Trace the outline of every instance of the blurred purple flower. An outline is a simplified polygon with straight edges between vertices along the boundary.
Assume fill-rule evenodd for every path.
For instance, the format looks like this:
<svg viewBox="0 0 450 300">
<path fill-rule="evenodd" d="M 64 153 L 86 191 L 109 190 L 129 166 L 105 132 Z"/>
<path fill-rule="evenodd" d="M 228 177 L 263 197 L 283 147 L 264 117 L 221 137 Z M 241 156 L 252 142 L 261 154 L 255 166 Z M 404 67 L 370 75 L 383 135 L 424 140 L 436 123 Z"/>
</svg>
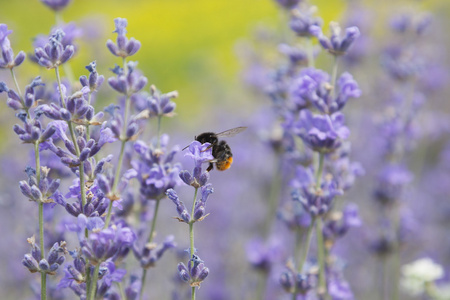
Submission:
<svg viewBox="0 0 450 300">
<path fill-rule="evenodd" d="M 113 55 L 125 58 L 126 57 L 134 55 L 141 47 L 141 43 L 137 40 L 132 37 L 129 41 L 125 34 L 127 33 L 126 28 L 127 24 L 127 20 L 123 18 L 117 18 L 114 20 L 115 24 L 115 31 L 118 35 L 115 43 L 110 40 L 108 40 L 106 45 L 110 51 Z"/>
<path fill-rule="evenodd" d="M 10 42 L 7 36 L 12 33 L 12 30 L 8 30 L 6 24 L 0 24 L 0 47 L 2 54 L 0 58 L 0 68 L 6 68 L 11 69 L 15 67 L 20 65 L 24 61 L 26 54 L 22 51 L 19 52 L 15 58 L 14 53 L 11 47 Z"/>
<path fill-rule="evenodd" d="M 313 115 L 309 110 L 305 109 L 305 110 L 300 111 L 299 120 L 296 122 L 295 127 L 296 133 L 301 137 L 305 144 L 313 150 L 322 153 L 327 153 L 332 152 L 341 146 L 342 140 L 347 139 L 350 133 L 348 128 L 344 124 L 344 115 L 338 112 L 330 116 L 328 115 Z"/>
<path fill-rule="evenodd" d="M 64 9 L 71 1 L 72 0 L 41 0 L 41 2 L 50 8 L 55 11 L 60 11 Z"/>
</svg>

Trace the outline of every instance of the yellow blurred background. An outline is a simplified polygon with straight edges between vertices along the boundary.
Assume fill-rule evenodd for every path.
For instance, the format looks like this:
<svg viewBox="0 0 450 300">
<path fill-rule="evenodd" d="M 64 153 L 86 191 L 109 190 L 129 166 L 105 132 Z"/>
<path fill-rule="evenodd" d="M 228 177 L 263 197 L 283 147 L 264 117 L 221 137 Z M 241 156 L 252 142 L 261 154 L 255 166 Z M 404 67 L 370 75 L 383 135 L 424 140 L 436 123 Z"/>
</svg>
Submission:
<svg viewBox="0 0 450 300">
<path fill-rule="evenodd" d="M 241 68 L 236 52 L 236 41 L 251 39 L 257 27 L 264 27 L 276 31 L 286 30 L 287 14 L 272 0 L 138 0 L 125 1 L 112 0 L 74 0 L 62 13 L 63 22 L 74 22 L 83 29 L 83 37 L 76 42 L 80 47 L 78 53 L 70 62 L 76 78 L 88 72 L 84 68 L 91 60 L 97 60 L 98 72 L 108 78 L 113 74 L 108 70 L 121 61 L 108 52 L 105 45 L 107 39 L 115 40 L 116 34 L 111 33 L 114 29 L 114 18 L 119 17 L 128 19 L 128 37 L 134 37 L 142 43 L 141 50 L 129 59 L 140 61 L 138 66 L 148 78 L 150 84 L 154 84 L 163 92 L 178 90 L 180 96 L 177 100 L 177 110 L 180 121 L 191 119 L 194 112 L 205 114 L 212 108 L 226 103 L 231 107 L 242 104 L 245 100 L 240 92 L 243 88 L 239 75 Z M 48 34 L 55 21 L 54 13 L 37 0 L 10 1 L 0 0 L 0 23 L 6 23 L 13 32 L 9 37 L 16 54 L 20 49 L 28 53 L 33 52 L 32 39 L 39 34 Z M 27 60 L 17 71 L 21 86 L 28 84 L 30 79 L 40 74 L 46 79 L 54 81 L 54 74 L 39 67 Z M 320 9 L 320 14 L 326 24 L 331 20 L 338 17 L 347 2 L 343 0 L 326 1 L 313 1 Z M 3 80 L 9 80 L 9 72 L 4 71 L 1 75 Z M 115 99 L 102 99 L 101 103 L 115 102 Z"/>
</svg>

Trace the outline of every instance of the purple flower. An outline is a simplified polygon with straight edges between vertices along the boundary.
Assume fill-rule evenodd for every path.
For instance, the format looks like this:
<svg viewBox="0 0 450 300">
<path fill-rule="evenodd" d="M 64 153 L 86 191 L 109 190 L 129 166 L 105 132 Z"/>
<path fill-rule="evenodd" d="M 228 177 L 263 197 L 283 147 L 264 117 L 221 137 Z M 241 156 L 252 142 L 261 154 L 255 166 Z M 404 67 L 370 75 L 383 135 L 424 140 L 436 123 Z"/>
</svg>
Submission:
<svg viewBox="0 0 450 300">
<path fill-rule="evenodd" d="M 114 20 L 115 24 L 115 31 L 118 35 L 115 44 L 110 40 L 108 40 L 106 45 L 110 51 L 113 55 L 125 58 L 126 57 L 134 55 L 141 47 L 141 43 L 132 37 L 129 41 L 125 34 L 127 33 L 126 28 L 127 24 L 127 20 L 123 18 L 117 18 Z"/>
<path fill-rule="evenodd" d="M 113 257 L 119 253 L 123 247 L 130 247 L 136 239 L 135 233 L 129 227 L 112 227 L 99 231 L 91 232 L 88 239 L 84 239 L 80 241 L 82 253 L 94 264 L 100 263 L 105 261 L 108 259 Z"/>
<path fill-rule="evenodd" d="M 184 222 L 188 224 L 191 222 L 191 217 L 186 207 L 182 201 L 180 201 L 178 196 L 174 189 L 168 189 L 166 192 L 167 197 L 176 205 L 177 212 L 179 216 L 178 220 Z"/>
<path fill-rule="evenodd" d="M 362 223 L 361 219 L 359 218 L 358 207 L 356 204 L 349 204 L 344 207 L 343 212 L 334 212 L 326 222 L 323 228 L 323 233 L 324 237 L 328 242 L 330 246 L 336 239 L 342 237 L 347 233 L 350 228 L 355 227 L 360 227 Z"/>
<path fill-rule="evenodd" d="M 10 42 L 7 36 L 12 33 L 12 30 L 8 30 L 6 24 L 0 24 L 0 47 L 2 54 L 0 58 L 0 68 L 6 68 L 11 69 L 20 65 L 24 61 L 25 57 L 25 53 L 21 50 L 14 59 L 14 53 L 10 45 Z"/>
<path fill-rule="evenodd" d="M 158 245 L 156 244 L 146 244 L 141 251 L 135 242 L 132 248 L 134 254 L 136 258 L 140 263 L 141 267 L 147 269 L 155 266 L 156 262 L 160 259 L 165 252 L 170 249 L 176 247 L 176 243 L 174 241 L 174 236 L 168 236 L 163 243 Z"/>
<path fill-rule="evenodd" d="M 306 37 L 310 37 L 314 36 L 314 31 L 318 27 L 320 28 L 322 21 L 319 17 L 314 16 L 316 11 L 316 7 L 310 6 L 312 7 L 303 7 L 292 11 L 292 16 L 289 24 L 291 29 L 299 36 Z"/>
<path fill-rule="evenodd" d="M 299 181 L 299 187 L 293 190 L 292 195 L 292 199 L 301 203 L 305 210 L 309 212 L 313 216 L 321 216 L 329 211 L 333 204 L 334 197 L 343 194 L 342 190 L 338 189 L 337 184 L 333 179 L 325 178 L 319 188 L 316 187 L 311 169 L 306 169 L 301 166 L 297 168 L 297 177 Z"/>
<path fill-rule="evenodd" d="M 148 145 L 142 141 L 137 141 L 134 145 L 134 150 L 139 154 L 139 160 L 133 160 L 131 163 L 134 169 L 138 173 L 137 177 L 140 183 L 140 193 L 145 199 L 152 200 L 162 199 L 165 195 L 166 191 L 180 184 L 180 181 L 178 175 L 181 169 L 181 164 L 172 162 L 176 153 L 179 152 L 179 148 L 175 147 L 170 151 L 167 150 L 167 145 L 169 141 L 169 135 L 163 134 L 160 139 L 160 144 L 158 148 L 155 144 Z"/>
<path fill-rule="evenodd" d="M 304 68 L 299 74 L 292 82 L 289 86 L 289 90 L 288 91 L 290 100 L 294 103 L 299 110 L 305 108 L 310 104 L 318 102 L 321 97 L 328 97 L 331 87 L 329 83 L 330 76 L 325 72 L 321 70 L 313 68 Z"/>
<path fill-rule="evenodd" d="M 377 185 L 374 193 L 376 200 L 385 205 L 387 204 L 391 204 L 399 200 L 406 185 L 412 181 L 413 177 L 411 173 L 408 169 L 401 165 L 386 165 L 381 171 L 378 176 Z"/>
<path fill-rule="evenodd" d="M 209 273 L 209 269 L 204 265 L 204 262 L 196 255 L 194 253 L 188 263 L 188 268 L 182 263 L 178 263 L 178 270 L 180 278 L 185 282 L 189 282 L 192 287 L 199 287 L 201 283 L 207 277 Z"/>
<path fill-rule="evenodd" d="M 41 0 L 41 2 L 50 8 L 55 11 L 60 11 L 64 9 L 71 1 L 72 0 Z"/>
<path fill-rule="evenodd" d="M 307 63 L 307 54 L 305 51 L 294 46 L 291 46 L 287 44 L 280 44 L 278 47 L 279 52 L 280 52 L 289 58 L 290 62 L 293 66 L 300 64 Z"/>
<path fill-rule="evenodd" d="M 338 23 L 334 22 L 330 22 L 331 37 L 329 38 L 325 36 L 319 28 L 315 27 L 315 35 L 318 39 L 323 48 L 335 56 L 339 56 L 344 55 L 353 43 L 359 36 L 360 34 L 358 27 L 354 26 L 346 28 L 344 36 L 341 36 L 341 28 Z"/>
<path fill-rule="evenodd" d="M 63 47 L 62 40 L 65 34 L 63 30 L 58 30 L 50 36 L 48 43 L 43 46 L 45 47 L 39 47 L 35 49 L 35 55 L 40 65 L 49 69 L 55 68 L 64 63 L 72 57 L 75 51 L 74 46 L 70 45 Z"/>
<path fill-rule="evenodd" d="M 90 72 L 89 77 L 87 77 L 84 75 L 79 78 L 80 82 L 83 87 L 89 87 L 91 93 L 95 91 L 100 87 L 104 80 L 104 76 L 102 75 L 98 75 L 98 73 L 96 69 L 96 61 L 92 61 L 88 66 L 84 67 Z"/>
<path fill-rule="evenodd" d="M 397 14 L 390 20 L 390 27 L 395 31 L 399 33 L 404 34 L 408 32 L 408 31 L 416 33 L 418 36 L 424 33 L 431 23 L 432 19 L 431 15 L 429 13 L 415 14 L 414 15 L 405 13 Z"/>
<path fill-rule="evenodd" d="M 191 157 L 194 161 L 195 166 L 192 175 L 188 170 L 184 170 L 179 173 L 180 178 L 188 185 L 190 185 L 196 188 L 203 186 L 206 184 L 209 178 L 209 171 L 202 172 L 202 164 L 205 162 L 209 162 L 215 158 L 212 155 L 212 148 L 210 143 L 206 143 L 202 144 L 198 141 L 193 141 L 189 146 L 189 151 L 184 155 Z"/>
<path fill-rule="evenodd" d="M 302 1 L 300 0 L 276 0 L 277 3 L 281 6 L 286 9 L 292 9 L 296 6 Z"/>
<path fill-rule="evenodd" d="M 170 100 L 178 97 L 178 92 L 174 91 L 164 94 L 163 94 L 152 85 L 150 89 L 151 91 L 151 96 L 147 98 L 147 104 L 150 111 L 150 116 L 173 116 L 173 112 L 177 104 Z"/>
<path fill-rule="evenodd" d="M 260 239 L 254 239 L 247 243 L 246 250 L 247 258 L 253 268 L 268 273 L 271 269 L 274 263 L 275 263 L 281 258 L 283 246 L 280 240 L 275 238 L 269 241 L 270 242 L 265 242 Z"/>
<path fill-rule="evenodd" d="M 342 140 L 348 139 L 349 133 L 349 129 L 344 124 L 344 115 L 338 112 L 331 115 L 313 115 L 309 110 L 305 109 L 305 110 L 300 111 L 299 120 L 296 122 L 295 127 L 296 132 L 302 139 L 306 145 L 315 151 L 323 153 L 327 153 L 332 152 L 341 146 Z"/>
<path fill-rule="evenodd" d="M 208 162 L 214 159 L 213 155 L 212 154 L 212 148 L 210 143 L 206 143 L 202 144 L 198 141 L 193 141 L 189 146 L 188 150 L 190 150 L 184 155 L 192 158 L 196 167 L 201 167 L 202 163 L 207 162 Z"/>
<path fill-rule="evenodd" d="M 19 184 L 22 194 L 26 196 L 29 200 L 44 203 L 53 203 L 57 201 L 53 198 L 56 198 L 58 194 L 57 190 L 60 184 L 60 180 L 58 179 L 53 180 L 48 177 L 50 169 L 46 167 L 41 167 L 41 175 L 39 183 L 37 185 L 36 172 L 33 168 L 28 167 L 26 170 L 28 177 L 28 181 L 20 181 Z"/>
<path fill-rule="evenodd" d="M 304 274 L 298 273 L 291 269 L 289 269 L 282 273 L 280 279 L 280 285 L 284 288 L 286 292 L 291 293 L 295 292 L 302 295 L 305 295 L 312 289 L 317 285 L 317 275 L 313 274 Z"/>
<path fill-rule="evenodd" d="M 385 49 L 381 57 L 381 64 L 391 77 L 397 80 L 402 81 L 408 80 L 409 78 L 413 78 L 419 75 L 425 66 L 424 62 L 422 57 L 417 54 L 417 52 L 406 50 L 402 47 L 392 46 Z"/>
<path fill-rule="evenodd" d="M 109 84 L 113 89 L 122 94 L 129 96 L 142 90 L 147 83 L 147 78 L 140 73 L 136 68 L 137 64 L 136 62 L 129 61 L 127 64 L 127 73 L 125 74 L 122 69 L 115 69 L 114 73 L 118 76 L 109 78 L 108 81 Z"/>
<path fill-rule="evenodd" d="M 28 240 L 32 248 L 31 253 L 25 255 L 22 264 L 32 273 L 38 272 L 45 273 L 51 275 L 55 275 L 60 266 L 64 263 L 65 259 L 64 254 L 68 253 L 67 252 L 66 247 L 66 243 L 64 242 L 55 243 L 47 254 L 47 258 L 41 258 L 41 252 L 40 247 L 36 245 L 34 236 Z"/>
</svg>

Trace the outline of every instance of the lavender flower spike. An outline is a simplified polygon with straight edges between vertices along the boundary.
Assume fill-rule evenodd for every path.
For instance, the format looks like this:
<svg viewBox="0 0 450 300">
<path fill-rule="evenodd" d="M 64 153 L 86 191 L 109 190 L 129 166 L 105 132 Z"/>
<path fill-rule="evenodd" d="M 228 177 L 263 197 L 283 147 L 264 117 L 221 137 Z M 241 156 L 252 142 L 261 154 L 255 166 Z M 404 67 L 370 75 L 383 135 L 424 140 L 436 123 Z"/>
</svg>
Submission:
<svg viewBox="0 0 450 300">
<path fill-rule="evenodd" d="M 329 38 L 325 36 L 319 28 L 315 28 L 314 32 L 323 48 L 328 51 L 332 54 L 336 56 L 340 56 L 345 54 L 349 48 L 353 43 L 360 35 L 359 29 L 355 26 L 347 28 L 346 27 L 345 34 L 342 38 L 341 33 L 341 29 L 338 23 L 334 22 L 330 22 L 331 37 Z"/>
<path fill-rule="evenodd" d="M 116 44 L 109 40 L 108 40 L 106 45 L 112 54 L 116 56 L 125 58 L 126 57 L 131 56 L 137 53 L 141 46 L 141 43 L 137 40 L 132 37 L 129 41 L 125 34 L 127 33 L 126 28 L 127 24 L 127 20 L 123 18 L 117 18 L 114 20 L 116 28 L 114 32 L 118 34 Z"/>
<path fill-rule="evenodd" d="M 25 57 L 25 53 L 21 50 L 14 59 L 14 53 L 10 45 L 10 42 L 7 36 L 12 33 L 12 30 L 8 30 L 6 24 L 0 24 L 0 47 L 2 56 L 0 58 L 0 68 L 11 69 L 20 65 L 24 61 Z"/>
<path fill-rule="evenodd" d="M 75 51 L 74 45 L 69 45 L 64 48 L 62 42 L 62 40 L 65 34 L 63 30 L 58 30 L 50 36 L 49 41 L 43 48 L 39 47 L 35 49 L 35 55 L 40 65 L 45 67 L 49 69 L 55 68 L 64 63 L 72 57 Z"/>
</svg>

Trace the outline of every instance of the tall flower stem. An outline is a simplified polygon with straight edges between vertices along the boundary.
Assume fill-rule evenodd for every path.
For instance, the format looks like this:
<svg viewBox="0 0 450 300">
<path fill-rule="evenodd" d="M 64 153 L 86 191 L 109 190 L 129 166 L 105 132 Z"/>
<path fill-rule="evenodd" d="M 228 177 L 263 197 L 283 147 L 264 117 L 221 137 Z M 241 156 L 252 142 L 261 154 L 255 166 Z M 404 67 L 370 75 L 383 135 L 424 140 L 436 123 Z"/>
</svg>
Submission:
<svg viewBox="0 0 450 300">
<path fill-rule="evenodd" d="M 100 262 L 99 261 L 94 270 L 94 271 L 91 283 L 91 287 L 88 295 L 87 300 L 95 300 L 96 291 L 97 287 L 98 275 L 100 266 Z"/>
<path fill-rule="evenodd" d="M 189 227 L 190 247 L 190 257 L 192 258 L 195 253 L 194 240 L 194 226 L 193 226 L 195 221 L 193 220 L 192 219 L 189 223 Z M 197 197 L 198 188 L 195 188 L 193 203 L 191 214 L 192 217 L 191 218 L 194 216 L 195 208 Z M 195 286 L 191 288 L 191 300 L 195 300 L 196 296 L 196 291 Z M 193 264 L 193 262 L 191 262 L 191 267 Z"/>
<path fill-rule="evenodd" d="M 159 208 L 159 206 L 161 199 L 157 199 L 156 202 L 154 210 L 152 222 L 149 236 L 148 241 L 148 243 L 152 243 L 156 226 L 156 221 Z M 147 268 L 143 268 L 143 273 L 141 279 L 140 299 L 142 300 L 143 299 L 143 295 L 145 280 L 147 272 Z"/>
<path fill-rule="evenodd" d="M 308 63 L 308 67 L 313 68 L 314 68 L 314 50 L 313 41 L 312 37 L 308 37 L 310 38 L 307 38 L 307 53 Z"/>
<path fill-rule="evenodd" d="M 45 256 L 44 233 L 43 205 L 45 204 L 43 202 L 39 202 L 39 237 L 41 253 L 41 258 L 42 260 Z M 39 186 L 40 180 L 40 161 L 39 148 L 39 144 L 37 141 L 35 144 L 35 155 L 36 171 L 36 175 L 37 183 Z M 46 290 L 46 273 L 42 272 L 41 275 L 41 300 L 43 300 L 47 299 Z"/>
<path fill-rule="evenodd" d="M 321 186 L 321 180 L 323 171 L 324 159 L 325 156 L 324 153 L 319 153 L 319 160 L 318 167 L 316 175 L 316 190 L 319 190 Z"/>
<path fill-rule="evenodd" d="M 323 225 L 323 221 L 321 216 L 319 216 L 316 221 L 316 225 L 317 247 L 317 252 L 319 264 L 319 294 L 323 291 L 326 296 L 327 290 L 326 292 L 325 267 L 325 251 L 323 237 L 322 229 Z M 316 176 L 316 191 L 320 191 L 321 186 L 321 182 L 323 170 L 324 161 L 325 153 L 319 153 L 319 162 L 317 171 Z"/>
<path fill-rule="evenodd" d="M 298 265 L 297 269 L 299 273 L 301 273 L 303 269 L 304 264 L 306 261 L 311 243 L 313 230 L 315 225 L 315 217 L 312 217 L 311 223 L 309 227 L 308 228 L 306 235 L 306 239 L 300 260 L 298 263 Z M 295 284 L 294 288 L 294 292 L 292 294 L 292 300 L 296 300 L 298 291 L 297 292 L 297 287 Z M 296 251 L 295 251 L 294 255 L 296 255 L 298 251 L 296 250 L 300 248 L 298 244 L 300 244 L 301 240 L 302 239 L 298 238 L 297 241 L 297 246 L 295 247 Z M 299 234 L 297 231 L 297 235 Z"/>
<path fill-rule="evenodd" d="M 86 204 L 86 194 L 85 177 L 83 164 L 81 163 L 79 167 L 80 189 L 81 196 L 83 209 Z M 74 145 L 77 157 L 79 157 L 80 156 L 80 152 L 76 137 L 73 126 L 73 124 L 71 121 L 67 121 L 67 122 L 72 140 Z M 56 67 L 55 70 L 58 85 L 60 94 L 61 102 L 62 106 L 66 109 L 66 105 L 62 91 L 61 80 L 58 67 Z"/>
<path fill-rule="evenodd" d="M 41 259 L 45 258 L 44 230 L 43 208 L 44 203 L 39 201 L 39 210 L 38 214 L 39 222 L 39 238 L 41 254 Z M 41 178 L 39 145 L 39 142 L 35 142 L 34 146 L 35 158 L 36 177 L 37 185 L 39 186 Z M 41 276 L 41 300 L 47 299 L 46 286 L 46 273 L 42 271 Z M 11 68 L 11 73 L 13 78 L 20 97 L 22 99 L 21 93 L 14 73 Z M 29 117 L 28 109 L 27 111 L 27 116 Z"/>
<path fill-rule="evenodd" d="M 14 72 L 13 68 L 10 69 L 11 75 L 12 77 L 16 88 L 19 96 L 22 100 L 23 99 L 22 96 L 20 88 L 18 84 L 18 82 Z"/>
<path fill-rule="evenodd" d="M 298 265 L 298 272 L 302 272 L 302 271 L 304 264 L 306 261 L 311 243 L 313 230 L 315 225 L 315 221 L 316 219 L 317 218 L 313 217 L 307 231 L 305 245 L 302 254 L 301 258 Z"/>
<path fill-rule="evenodd" d="M 338 68 L 338 57 L 336 56 L 334 56 L 334 62 L 332 72 L 331 83 L 332 87 L 331 94 L 332 98 L 333 98 L 335 94 L 336 84 Z"/>
<path fill-rule="evenodd" d="M 119 159 L 118 161 L 114 179 L 114 181 L 112 189 L 113 194 L 116 194 L 122 167 L 124 154 L 125 150 L 125 146 L 127 142 L 125 133 L 126 133 L 127 126 L 129 113 L 130 109 L 130 105 L 131 101 L 129 95 L 125 100 L 125 105 L 124 120 L 122 132 L 121 143 L 121 147 L 119 155 Z M 111 217 L 113 201 L 110 201 L 110 202 L 107 215 L 105 222 L 104 228 L 108 228 Z"/>
<path fill-rule="evenodd" d="M 318 258 L 319 264 L 319 284 L 318 289 L 320 294 L 321 293 L 323 292 L 326 297 L 327 293 L 325 274 L 325 253 L 323 235 L 322 231 L 323 229 L 323 222 L 322 218 L 318 217 L 317 220 L 316 226 L 317 244 Z"/>
<path fill-rule="evenodd" d="M 161 128 L 161 122 L 162 116 L 160 115 L 158 115 L 157 122 L 157 148 L 160 148 L 160 144 Z"/>
</svg>

